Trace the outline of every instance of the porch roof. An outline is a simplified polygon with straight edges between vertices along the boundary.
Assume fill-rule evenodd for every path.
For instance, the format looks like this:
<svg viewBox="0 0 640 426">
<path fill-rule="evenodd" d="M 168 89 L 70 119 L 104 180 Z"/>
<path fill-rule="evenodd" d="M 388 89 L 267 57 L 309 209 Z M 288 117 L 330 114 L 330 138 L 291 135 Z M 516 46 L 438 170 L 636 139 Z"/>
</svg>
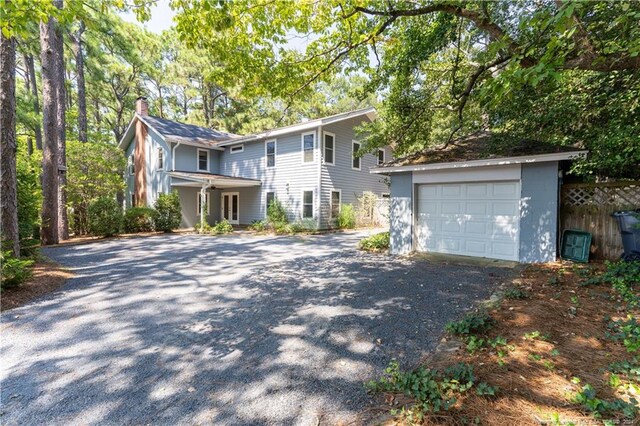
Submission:
<svg viewBox="0 0 640 426">
<path fill-rule="evenodd" d="M 172 179 L 171 186 L 182 187 L 201 187 L 204 185 L 208 185 L 215 188 L 231 188 L 244 187 L 261 186 L 261 181 L 260 180 L 216 174 L 204 172 L 195 172 L 171 171 L 167 173 L 173 178 L 180 179 L 178 180 Z"/>
</svg>

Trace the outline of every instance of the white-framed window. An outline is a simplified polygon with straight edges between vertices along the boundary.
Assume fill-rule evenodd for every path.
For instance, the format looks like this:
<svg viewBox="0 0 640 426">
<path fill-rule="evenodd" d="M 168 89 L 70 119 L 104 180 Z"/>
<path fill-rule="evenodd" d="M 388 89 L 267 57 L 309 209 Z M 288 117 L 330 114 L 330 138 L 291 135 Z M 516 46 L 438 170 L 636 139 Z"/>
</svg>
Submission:
<svg viewBox="0 0 640 426">
<path fill-rule="evenodd" d="M 330 216 L 330 218 L 337 218 L 340 212 L 341 208 L 341 190 L 332 190 L 331 193 Z"/>
<path fill-rule="evenodd" d="M 324 132 L 324 164 L 335 165 L 335 134 L 327 132 Z"/>
<path fill-rule="evenodd" d="M 202 196 L 202 192 L 198 191 L 197 194 L 197 200 L 196 211 L 197 216 L 200 216 L 201 206 L 202 201 L 203 203 Z M 204 195 L 204 203 L 206 203 L 206 208 L 205 206 L 206 214 L 207 215 L 211 214 L 210 213 L 209 193 L 205 192 Z"/>
<path fill-rule="evenodd" d="M 159 170 L 163 170 L 164 168 L 164 149 L 162 148 L 158 148 L 157 151 L 157 169 Z"/>
<path fill-rule="evenodd" d="M 377 165 L 381 165 L 384 164 L 385 160 L 385 150 L 383 149 L 378 149 L 377 156 Z"/>
<path fill-rule="evenodd" d="M 302 219 L 309 218 L 313 218 L 314 208 L 314 190 L 306 190 L 302 192 Z"/>
<path fill-rule="evenodd" d="M 357 170 L 361 170 L 361 157 L 357 157 L 356 155 L 357 153 L 360 149 L 361 144 L 359 142 L 353 141 L 352 142 L 352 169 Z"/>
<path fill-rule="evenodd" d="M 277 143 L 276 140 L 267 140 L 265 143 L 265 151 L 266 163 L 266 167 L 269 168 L 275 167 L 276 161 L 276 147 Z"/>
<path fill-rule="evenodd" d="M 231 154 L 240 153 L 244 151 L 244 144 L 239 144 L 241 145 L 235 145 L 230 147 L 230 152 Z"/>
<path fill-rule="evenodd" d="M 209 151 L 204 149 L 197 149 L 197 155 L 198 171 L 209 171 Z"/>
<path fill-rule="evenodd" d="M 271 191 L 266 193 L 266 197 L 265 214 L 265 218 L 267 214 L 268 213 L 268 209 L 271 204 L 275 199 L 275 192 L 271 192 Z"/>
<path fill-rule="evenodd" d="M 135 175 L 135 161 L 134 154 L 131 154 L 129 157 L 128 166 L 130 176 L 131 175 Z"/>
<path fill-rule="evenodd" d="M 301 139 L 302 163 L 313 163 L 314 161 L 315 136 L 315 132 L 311 132 L 307 133 L 302 133 Z"/>
</svg>

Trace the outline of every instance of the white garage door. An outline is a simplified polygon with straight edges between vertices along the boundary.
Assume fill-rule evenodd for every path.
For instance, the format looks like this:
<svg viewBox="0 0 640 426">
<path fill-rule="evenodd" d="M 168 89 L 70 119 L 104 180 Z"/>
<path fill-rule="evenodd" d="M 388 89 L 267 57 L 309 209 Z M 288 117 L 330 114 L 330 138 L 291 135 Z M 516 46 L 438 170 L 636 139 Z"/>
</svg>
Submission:
<svg viewBox="0 0 640 426">
<path fill-rule="evenodd" d="M 441 184 L 427 184 L 418 186 L 417 249 L 421 251 L 455 254 L 509 260 L 518 260 L 519 228 L 519 211 L 520 185 L 519 181 Z"/>
</svg>

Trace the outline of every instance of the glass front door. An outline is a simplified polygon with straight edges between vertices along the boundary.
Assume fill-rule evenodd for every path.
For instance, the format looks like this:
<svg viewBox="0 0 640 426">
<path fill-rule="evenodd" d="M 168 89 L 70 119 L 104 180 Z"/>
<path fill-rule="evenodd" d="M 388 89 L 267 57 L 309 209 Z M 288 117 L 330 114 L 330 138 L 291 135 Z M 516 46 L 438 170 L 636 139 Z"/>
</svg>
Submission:
<svg viewBox="0 0 640 426">
<path fill-rule="evenodd" d="M 230 224 L 239 224 L 239 193 L 222 193 L 221 207 L 222 211 L 221 214 L 222 218 L 227 220 Z"/>
</svg>

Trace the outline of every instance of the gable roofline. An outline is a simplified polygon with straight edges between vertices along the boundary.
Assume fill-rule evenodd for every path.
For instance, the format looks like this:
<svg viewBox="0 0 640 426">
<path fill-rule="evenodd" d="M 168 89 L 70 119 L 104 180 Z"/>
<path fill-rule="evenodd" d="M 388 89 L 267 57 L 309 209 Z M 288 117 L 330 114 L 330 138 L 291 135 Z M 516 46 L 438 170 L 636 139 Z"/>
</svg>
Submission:
<svg viewBox="0 0 640 426">
<path fill-rule="evenodd" d="M 567 152 L 555 153 L 509 157 L 502 157 L 487 159 L 463 161 L 440 163 L 417 164 L 413 165 L 397 166 L 386 166 L 372 168 L 369 173 L 376 174 L 383 174 L 407 172 L 436 170 L 449 169 L 463 169 L 473 167 L 510 165 L 515 164 L 523 164 L 567 160 L 582 158 L 588 154 L 588 150 L 576 150 Z"/>
<path fill-rule="evenodd" d="M 372 121 L 377 117 L 377 113 L 374 107 L 369 107 L 361 109 L 333 115 L 291 125 L 273 129 L 249 135 L 242 136 L 218 143 L 217 146 L 223 147 L 233 145 L 240 143 L 258 141 L 268 138 L 272 138 L 286 134 L 300 132 L 331 124 L 361 116 L 366 116 Z"/>
</svg>

